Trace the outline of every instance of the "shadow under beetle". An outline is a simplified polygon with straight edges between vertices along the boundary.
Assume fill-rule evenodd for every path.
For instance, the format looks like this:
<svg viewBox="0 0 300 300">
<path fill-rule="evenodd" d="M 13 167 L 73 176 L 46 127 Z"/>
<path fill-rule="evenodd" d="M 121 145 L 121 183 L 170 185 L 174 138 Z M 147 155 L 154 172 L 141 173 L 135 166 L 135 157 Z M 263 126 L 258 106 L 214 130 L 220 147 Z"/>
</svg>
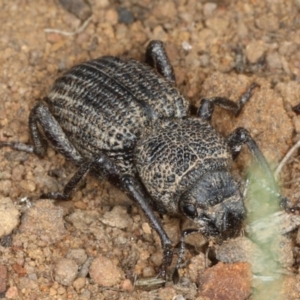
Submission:
<svg viewBox="0 0 300 300">
<path fill-rule="evenodd" d="M 14 149 L 34 153 L 40 157 L 45 155 L 48 142 L 60 153 L 77 166 L 78 170 L 65 187 L 62 193 L 54 192 L 43 194 L 41 198 L 61 200 L 69 200 L 73 190 L 88 173 L 98 178 L 106 178 L 127 192 L 141 208 L 160 237 L 164 253 L 162 265 L 159 272 L 159 277 L 166 278 L 166 271 L 172 260 L 172 244 L 153 208 L 164 214 L 184 216 L 194 221 L 196 229 L 186 230 L 182 233 L 182 239 L 187 234 L 197 231 L 208 237 L 215 236 L 225 239 L 237 235 L 246 216 L 242 193 L 230 170 L 233 161 L 239 153 L 243 144 L 247 145 L 256 160 L 276 188 L 272 173 L 264 157 L 247 130 L 243 128 L 238 128 L 226 138 L 220 136 L 210 124 L 215 104 L 238 115 L 257 84 L 253 83 L 237 103 L 226 98 L 218 97 L 202 100 L 196 116 L 191 116 L 189 112 L 189 103 L 176 88 L 175 76 L 162 42 L 158 41 L 151 41 L 146 50 L 146 63 L 109 56 L 101 57 L 78 65 L 72 68 L 56 80 L 47 97 L 33 108 L 29 117 L 29 127 L 33 145 L 27 145 L 16 142 L 1 142 L 0 146 L 9 146 Z"/>
</svg>

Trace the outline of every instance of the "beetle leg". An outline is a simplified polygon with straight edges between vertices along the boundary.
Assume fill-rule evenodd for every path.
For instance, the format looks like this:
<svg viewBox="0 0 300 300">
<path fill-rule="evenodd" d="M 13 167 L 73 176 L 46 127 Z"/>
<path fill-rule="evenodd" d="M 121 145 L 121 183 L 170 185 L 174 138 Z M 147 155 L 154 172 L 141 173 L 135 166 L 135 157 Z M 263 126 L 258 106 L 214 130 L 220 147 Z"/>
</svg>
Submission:
<svg viewBox="0 0 300 300">
<path fill-rule="evenodd" d="M 159 221 L 153 212 L 152 208 L 149 206 L 150 201 L 145 194 L 141 185 L 135 178 L 129 175 L 125 175 L 121 178 L 125 189 L 129 192 L 132 197 L 139 205 L 151 223 L 152 227 L 156 230 L 161 240 L 162 246 L 164 253 L 162 265 L 159 272 L 158 277 L 165 279 L 166 277 L 166 272 L 168 267 L 171 263 L 173 255 L 172 248 L 172 243 Z"/>
<path fill-rule="evenodd" d="M 115 164 L 104 154 L 99 154 L 96 159 L 82 163 L 78 170 L 72 177 L 67 184 L 66 184 L 62 193 L 56 192 L 52 192 L 40 195 L 42 199 L 66 200 L 70 200 L 71 194 L 82 180 L 85 178 L 88 173 L 94 171 L 98 174 L 101 173 L 104 177 L 110 181 L 112 181 L 117 184 L 120 183 L 120 179 L 121 175 Z"/>
<path fill-rule="evenodd" d="M 202 99 L 201 100 L 200 106 L 197 112 L 197 116 L 204 120 L 209 121 L 211 121 L 211 118 L 214 110 L 214 106 L 216 105 L 225 109 L 233 112 L 235 116 L 238 116 L 242 109 L 245 104 L 251 98 L 253 89 L 260 86 L 256 83 L 252 83 L 251 85 L 243 95 L 242 95 L 237 103 L 227 98 L 223 97 L 204 98 Z"/>
<path fill-rule="evenodd" d="M 244 129 L 246 128 L 239 127 L 234 130 L 227 138 L 227 143 L 231 151 L 233 159 L 236 159 L 241 150 L 242 145 L 246 144 L 248 147 L 252 155 L 256 160 L 258 164 L 264 172 L 264 173 L 268 179 L 275 191 L 277 190 L 277 185 L 274 178 L 273 174 L 264 156 L 257 145 L 253 138 L 251 136 L 248 130 Z"/>
<path fill-rule="evenodd" d="M 176 265 L 172 278 L 173 283 L 177 284 L 178 283 L 180 278 L 179 277 L 178 268 L 179 270 L 185 251 L 186 245 L 185 240 L 186 236 L 187 236 L 193 233 L 196 233 L 201 232 L 197 229 L 186 229 L 181 232 L 181 234 L 179 246 L 179 252 L 177 261 Z"/>
<path fill-rule="evenodd" d="M 35 106 L 30 112 L 29 121 L 29 126 L 31 138 L 33 142 L 33 145 L 29 145 L 21 143 L 15 142 L 0 142 L 0 147 L 4 146 L 8 146 L 16 150 L 34 153 L 40 157 L 42 157 L 45 155 L 47 148 L 47 140 L 49 140 L 55 150 L 64 155 L 67 159 L 71 161 L 76 165 L 81 165 L 83 159 L 69 140 L 56 120 L 52 115 L 49 110 L 46 104 L 42 102 L 38 102 Z M 44 134 L 44 136 L 40 129 L 41 128 Z"/>
<path fill-rule="evenodd" d="M 227 138 L 227 142 L 231 150 L 233 159 L 236 159 L 241 150 L 241 146 L 246 143 L 252 155 L 256 160 L 258 164 L 263 171 L 271 187 L 270 187 L 259 180 L 254 176 L 251 176 L 251 178 L 257 181 L 259 185 L 260 185 L 271 194 L 272 194 L 279 198 L 280 202 L 280 207 L 284 209 L 290 213 L 295 211 L 295 208 L 289 205 L 290 202 L 289 199 L 281 195 L 278 191 L 278 187 L 276 183 L 275 179 L 267 161 L 254 140 L 251 136 L 248 130 L 244 129 L 246 128 L 239 127 L 232 132 Z"/>
<path fill-rule="evenodd" d="M 63 193 L 53 193 L 43 194 L 40 198 L 45 198 L 59 200 L 68 200 L 72 191 L 73 191 L 81 180 L 87 175 L 89 171 L 93 172 L 100 173 L 109 180 L 119 184 L 124 189 L 128 192 L 131 197 L 141 208 L 160 237 L 164 253 L 163 263 L 162 264 L 159 275 L 164 279 L 166 278 L 166 271 L 171 262 L 173 255 L 172 248 L 172 244 L 170 240 L 158 219 L 155 215 L 152 208 L 150 206 L 151 201 L 145 193 L 143 188 L 139 181 L 130 175 L 122 175 L 116 165 L 104 154 L 100 154 L 95 160 L 83 164 L 67 184 L 64 189 Z"/>
<path fill-rule="evenodd" d="M 58 192 L 51 192 L 43 194 L 39 197 L 42 199 L 64 200 L 70 200 L 71 198 L 71 194 L 82 180 L 84 179 L 89 172 L 92 164 L 94 163 L 92 162 L 88 162 L 90 163 L 84 163 L 77 171 L 72 177 L 67 184 L 66 184 L 62 193 Z"/>
<path fill-rule="evenodd" d="M 146 63 L 155 69 L 164 77 L 175 85 L 176 85 L 176 80 L 173 68 L 166 53 L 163 42 L 158 40 L 152 40 L 148 45 L 146 51 Z"/>
</svg>

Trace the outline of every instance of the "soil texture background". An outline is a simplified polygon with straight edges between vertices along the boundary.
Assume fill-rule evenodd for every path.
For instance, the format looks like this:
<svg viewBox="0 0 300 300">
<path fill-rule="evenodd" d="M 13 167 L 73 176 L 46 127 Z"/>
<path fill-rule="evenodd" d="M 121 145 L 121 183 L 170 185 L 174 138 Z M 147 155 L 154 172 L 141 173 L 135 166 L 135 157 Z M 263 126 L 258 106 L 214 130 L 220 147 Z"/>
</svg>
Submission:
<svg viewBox="0 0 300 300">
<path fill-rule="evenodd" d="M 244 127 L 248 129 L 274 170 L 289 150 L 300 138 L 300 118 L 292 109 L 300 100 L 300 0 L 228 0 L 222 1 L 170 0 L 98 0 L 80 1 L 12 0 L 0 2 L 0 141 L 15 141 L 29 143 L 28 116 L 35 103 L 45 97 L 55 78 L 72 66 L 89 59 L 107 55 L 131 57 L 138 60 L 144 60 L 144 50 L 151 39 L 163 40 L 175 71 L 178 87 L 194 107 L 198 107 L 202 97 L 224 96 L 236 101 L 254 81 L 261 87 L 255 89 L 251 99 L 237 118 L 217 107 L 211 122 L 224 137 L 238 127 Z M 165 286 L 148 291 L 143 287 L 134 286 L 135 279 L 155 277 L 161 262 L 162 254 L 159 238 L 140 209 L 124 194 L 106 182 L 88 177 L 69 202 L 38 201 L 40 193 L 61 190 L 77 169 L 50 147 L 44 160 L 36 156 L 2 147 L 0 151 L 0 239 L 0 298 L 33 300 L 42 299 L 171 299 L 254 299 L 251 269 L 247 263 L 218 264 L 213 268 L 205 269 L 205 255 L 201 249 L 204 242 L 202 236 L 191 237 L 185 258 L 186 263 L 180 271 L 180 282 L 176 285 L 169 281 Z M 284 265 L 284 288 L 278 292 L 282 299 L 300 299 L 300 278 L 298 274 L 300 238 L 296 228 L 286 236 L 292 256 Z M 300 161 L 296 150 L 279 175 L 282 194 L 289 197 L 291 205 L 297 206 L 300 193 Z M 178 243 L 180 236 L 179 219 L 163 216 L 162 222 L 174 244 Z M 243 176 L 252 159 L 245 147 L 235 166 L 235 171 Z M 146 289 L 152 282 L 145 282 Z"/>
</svg>

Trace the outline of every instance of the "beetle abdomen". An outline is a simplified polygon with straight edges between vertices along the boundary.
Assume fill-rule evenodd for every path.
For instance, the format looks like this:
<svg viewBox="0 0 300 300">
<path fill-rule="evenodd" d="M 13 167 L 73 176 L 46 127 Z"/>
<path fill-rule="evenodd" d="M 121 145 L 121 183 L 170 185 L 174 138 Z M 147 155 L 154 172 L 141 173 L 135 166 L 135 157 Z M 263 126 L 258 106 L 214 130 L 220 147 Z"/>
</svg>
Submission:
<svg viewBox="0 0 300 300">
<path fill-rule="evenodd" d="M 188 102 L 173 85 L 147 65 L 133 60 L 124 60 L 114 57 L 102 57 L 74 67 L 56 80 L 48 96 L 48 100 L 51 111 L 73 144 L 84 157 L 91 158 L 101 151 L 105 151 L 109 156 L 118 157 L 122 161 L 122 155 L 131 151 L 134 147 L 141 131 L 152 124 L 158 119 L 174 117 L 179 118 L 186 116 L 188 109 Z"/>
</svg>

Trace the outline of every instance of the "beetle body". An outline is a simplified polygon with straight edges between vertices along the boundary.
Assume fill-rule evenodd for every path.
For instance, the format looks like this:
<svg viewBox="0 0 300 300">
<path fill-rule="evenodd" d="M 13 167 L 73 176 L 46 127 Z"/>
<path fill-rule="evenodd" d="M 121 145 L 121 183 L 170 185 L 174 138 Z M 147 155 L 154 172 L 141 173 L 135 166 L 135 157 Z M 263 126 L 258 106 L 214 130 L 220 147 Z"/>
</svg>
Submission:
<svg viewBox="0 0 300 300">
<path fill-rule="evenodd" d="M 172 83 L 165 78 L 157 74 L 155 70 L 147 65 L 134 60 L 127 60 L 109 56 L 93 60 L 79 65 L 72 68 L 56 80 L 48 95 L 47 100 L 50 111 L 68 137 L 70 141 L 85 160 L 89 160 L 104 152 L 118 167 L 123 174 L 130 174 L 134 176 L 139 176 L 159 211 L 171 215 L 177 215 L 184 214 L 179 205 L 181 195 L 200 181 L 205 173 L 220 170 L 230 171 L 232 159 L 229 148 L 225 141 L 208 122 L 194 117 L 189 117 L 189 103 Z M 204 221 L 202 232 L 208 235 L 221 232 L 220 228 L 207 229 Z M 214 206 L 216 199 L 204 199 L 203 207 Z M 243 219 L 245 210 L 240 204 L 238 221 Z M 93 174 L 98 177 L 102 176 L 101 171 L 93 170 Z M 211 214 L 209 218 L 211 222 L 216 222 L 216 217 Z M 203 215 L 200 211 L 197 216 L 203 221 Z M 212 187 L 217 190 L 222 191 L 222 187 Z M 223 218 L 224 208 L 219 218 Z M 197 206 L 197 199 L 193 203 Z"/>
<path fill-rule="evenodd" d="M 164 278 L 172 259 L 172 244 L 152 206 L 156 207 L 162 213 L 187 217 L 194 221 L 196 229 L 183 231 L 182 236 L 197 231 L 207 236 L 218 236 L 223 239 L 237 235 L 240 229 L 246 213 L 238 184 L 231 174 L 232 161 L 237 157 L 243 144 L 247 144 L 251 152 L 268 177 L 273 180 L 273 175 L 264 157 L 247 130 L 243 128 L 239 128 L 226 138 L 220 136 L 210 124 L 211 117 L 216 104 L 238 115 L 245 103 L 250 99 L 252 90 L 258 85 L 253 83 L 237 103 L 226 98 L 218 97 L 202 100 L 196 116 L 191 116 L 189 112 L 189 103 L 176 87 L 173 69 L 170 64 L 161 41 L 153 41 L 147 46 L 146 57 L 146 64 L 133 60 L 122 59 L 108 56 L 86 62 L 72 68 L 56 80 L 44 102 L 39 102 L 32 110 L 29 117 L 29 125 L 33 146 L 15 142 L 0 142 L 0 146 L 9 146 L 15 149 L 37 154 L 41 157 L 45 155 L 48 141 L 59 152 L 80 168 L 66 185 L 63 192 L 50 192 L 40 197 L 61 200 L 69 200 L 74 189 L 89 172 L 98 178 L 104 177 L 122 187 L 141 208 L 160 237 L 164 251 L 164 256 L 159 275 Z"/>
</svg>

